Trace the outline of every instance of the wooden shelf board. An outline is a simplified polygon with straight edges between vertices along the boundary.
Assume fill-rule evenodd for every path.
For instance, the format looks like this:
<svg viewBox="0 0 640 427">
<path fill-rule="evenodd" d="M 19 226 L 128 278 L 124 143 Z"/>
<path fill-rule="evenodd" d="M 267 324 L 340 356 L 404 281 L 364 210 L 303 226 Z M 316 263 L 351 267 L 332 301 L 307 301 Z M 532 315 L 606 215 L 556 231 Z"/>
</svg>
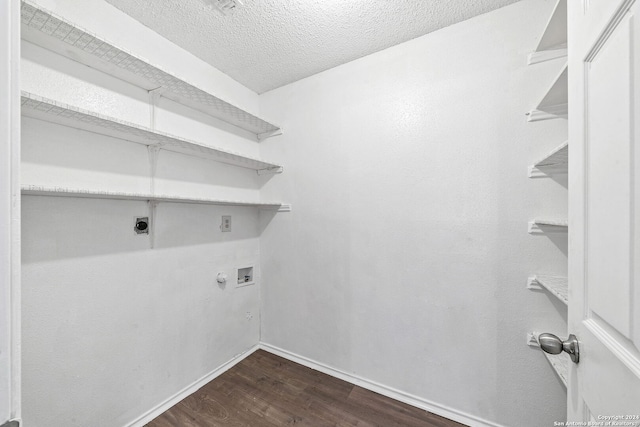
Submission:
<svg viewBox="0 0 640 427">
<path fill-rule="evenodd" d="M 281 203 L 250 202 L 244 201 L 226 200 L 206 198 L 192 198 L 168 195 L 156 195 L 135 193 L 115 192 L 64 188 L 54 187 L 32 186 L 23 186 L 21 190 L 22 195 L 31 196 L 44 196 L 63 197 L 84 198 L 101 199 L 124 200 L 147 201 L 178 203 L 201 204 L 232 206 L 239 206 L 258 207 L 268 209 L 280 209 Z"/>
<path fill-rule="evenodd" d="M 253 133 L 259 142 L 259 135 L 268 135 L 280 130 L 279 127 L 227 102 L 134 54 L 129 52 L 43 8 L 28 0 L 21 0 L 22 38 L 59 54 L 140 87 L 148 91 L 155 90 L 164 97 L 188 106 L 237 127 Z"/>
<path fill-rule="evenodd" d="M 260 160 L 219 148 L 212 147 L 193 141 L 182 138 L 117 119 L 71 106 L 26 92 L 22 92 L 22 114 L 29 117 L 88 131 L 150 146 L 156 146 L 162 149 L 212 160 L 240 167 L 261 171 L 282 171 L 282 166 Z"/>
</svg>

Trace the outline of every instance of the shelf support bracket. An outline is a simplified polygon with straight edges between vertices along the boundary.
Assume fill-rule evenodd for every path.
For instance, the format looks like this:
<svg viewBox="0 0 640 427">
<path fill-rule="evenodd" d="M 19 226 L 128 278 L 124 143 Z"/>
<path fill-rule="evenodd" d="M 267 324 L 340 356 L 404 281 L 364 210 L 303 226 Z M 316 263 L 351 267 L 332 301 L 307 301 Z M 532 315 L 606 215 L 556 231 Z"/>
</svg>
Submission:
<svg viewBox="0 0 640 427">
<path fill-rule="evenodd" d="M 156 210 L 157 206 L 159 202 L 155 200 L 147 200 L 148 205 L 149 229 L 150 248 L 154 250 L 155 244 L 155 232 Z"/>
<path fill-rule="evenodd" d="M 527 345 L 532 347 L 536 347 L 539 348 L 539 343 L 537 337 L 540 334 L 538 333 L 534 331 L 535 332 L 528 332 L 527 335 Z"/>
<path fill-rule="evenodd" d="M 156 195 L 155 190 L 155 180 L 157 168 L 157 164 L 160 150 L 160 146 L 156 145 L 150 145 L 147 147 L 148 151 L 150 171 L 150 195 Z"/>
<path fill-rule="evenodd" d="M 283 133 L 281 129 L 278 129 L 274 131 L 257 134 L 257 139 L 258 141 L 262 141 L 268 138 L 269 138 L 282 135 Z"/>
<path fill-rule="evenodd" d="M 543 290 L 542 286 L 540 284 L 536 276 L 529 276 L 527 282 L 527 289 L 534 290 Z"/>
<path fill-rule="evenodd" d="M 283 167 L 281 166 L 275 166 L 277 167 L 273 167 L 262 169 L 256 170 L 257 174 L 260 175 L 268 175 L 279 174 L 283 173 Z"/>
<path fill-rule="evenodd" d="M 156 106 L 159 99 L 166 90 L 164 87 L 160 86 L 160 87 L 148 91 L 149 98 L 150 114 L 150 128 L 156 131 Z"/>
</svg>

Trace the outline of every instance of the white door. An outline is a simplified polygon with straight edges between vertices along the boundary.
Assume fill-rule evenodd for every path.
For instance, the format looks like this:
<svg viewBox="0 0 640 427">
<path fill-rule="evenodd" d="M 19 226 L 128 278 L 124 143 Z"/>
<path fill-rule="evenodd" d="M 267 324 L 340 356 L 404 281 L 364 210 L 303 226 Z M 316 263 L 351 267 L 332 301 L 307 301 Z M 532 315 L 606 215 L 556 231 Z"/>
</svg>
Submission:
<svg viewBox="0 0 640 427">
<path fill-rule="evenodd" d="M 636 0 L 569 0 L 568 5 L 569 70 L 569 141 L 570 146 L 569 187 L 569 332 L 577 336 L 580 347 L 580 364 L 571 364 L 568 388 L 568 419 L 574 421 L 613 421 L 612 417 L 618 417 L 616 422 L 629 423 L 612 425 L 640 425 L 640 147 L 638 140 L 640 133 L 640 6 Z"/>
</svg>

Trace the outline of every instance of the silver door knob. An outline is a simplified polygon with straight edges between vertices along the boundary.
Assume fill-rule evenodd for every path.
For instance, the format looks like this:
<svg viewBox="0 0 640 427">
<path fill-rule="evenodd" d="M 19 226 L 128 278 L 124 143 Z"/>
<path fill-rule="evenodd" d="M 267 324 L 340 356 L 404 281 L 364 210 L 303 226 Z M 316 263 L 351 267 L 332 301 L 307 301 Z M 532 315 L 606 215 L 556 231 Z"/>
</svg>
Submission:
<svg viewBox="0 0 640 427">
<path fill-rule="evenodd" d="M 571 359 L 574 363 L 579 363 L 579 346 L 578 341 L 575 335 L 570 334 L 567 340 L 563 341 L 560 338 L 553 334 L 547 333 L 543 333 L 538 336 L 538 341 L 542 350 L 550 354 L 560 354 L 563 350 L 570 355 Z"/>
</svg>

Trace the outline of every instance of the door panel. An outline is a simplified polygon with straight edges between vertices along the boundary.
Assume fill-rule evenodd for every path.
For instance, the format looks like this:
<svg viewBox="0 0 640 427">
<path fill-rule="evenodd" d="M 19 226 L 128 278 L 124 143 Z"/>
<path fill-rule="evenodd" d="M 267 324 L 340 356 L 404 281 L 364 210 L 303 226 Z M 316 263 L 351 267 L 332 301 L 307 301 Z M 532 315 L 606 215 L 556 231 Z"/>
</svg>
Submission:
<svg viewBox="0 0 640 427">
<path fill-rule="evenodd" d="M 568 419 L 572 421 L 602 421 L 605 416 L 640 416 L 640 243 L 640 212 L 636 211 L 636 200 L 640 200 L 640 155 L 637 142 L 637 133 L 640 126 L 640 41 L 638 27 L 638 3 L 634 0 L 577 0 L 568 2 L 569 68 L 569 143 L 571 147 L 569 170 L 569 332 L 577 335 L 580 345 L 580 363 L 571 367 L 568 386 Z"/>
<path fill-rule="evenodd" d="M 587 279 L 587 310 L 592 311 L 628 338 L 630 333 L 630 277 L 632 261 L 631 256 L 631 213 L 630 196 L 632 173 L 631 155 L 632 151 L 630 94 L 632 77 L 630 65 L 631 28 L 633 17 L 627 15 L 598 47 L 596 51 L 590 53 L 585 64 L 586 142 L 586 179 L 588 187 L 586 219 L 587 245 L 586 251 Z"/>
<path fill-rule="evenodd" d="M 637 349 L 624 343 L 612 330 L 603 328 L 602 323 L 592 318 L 584 322 L 585 330 L 580 336 L 582 355 L 579 370 L 581 376 L 580 381 L 582 385 L 581 397 L 587 404 L 590 413 L 596 417 L 610 415 L 640 415 L 640 388 L 638 381 L 640 377 L 640 366 L 637 366 Z"/>
</svg>

